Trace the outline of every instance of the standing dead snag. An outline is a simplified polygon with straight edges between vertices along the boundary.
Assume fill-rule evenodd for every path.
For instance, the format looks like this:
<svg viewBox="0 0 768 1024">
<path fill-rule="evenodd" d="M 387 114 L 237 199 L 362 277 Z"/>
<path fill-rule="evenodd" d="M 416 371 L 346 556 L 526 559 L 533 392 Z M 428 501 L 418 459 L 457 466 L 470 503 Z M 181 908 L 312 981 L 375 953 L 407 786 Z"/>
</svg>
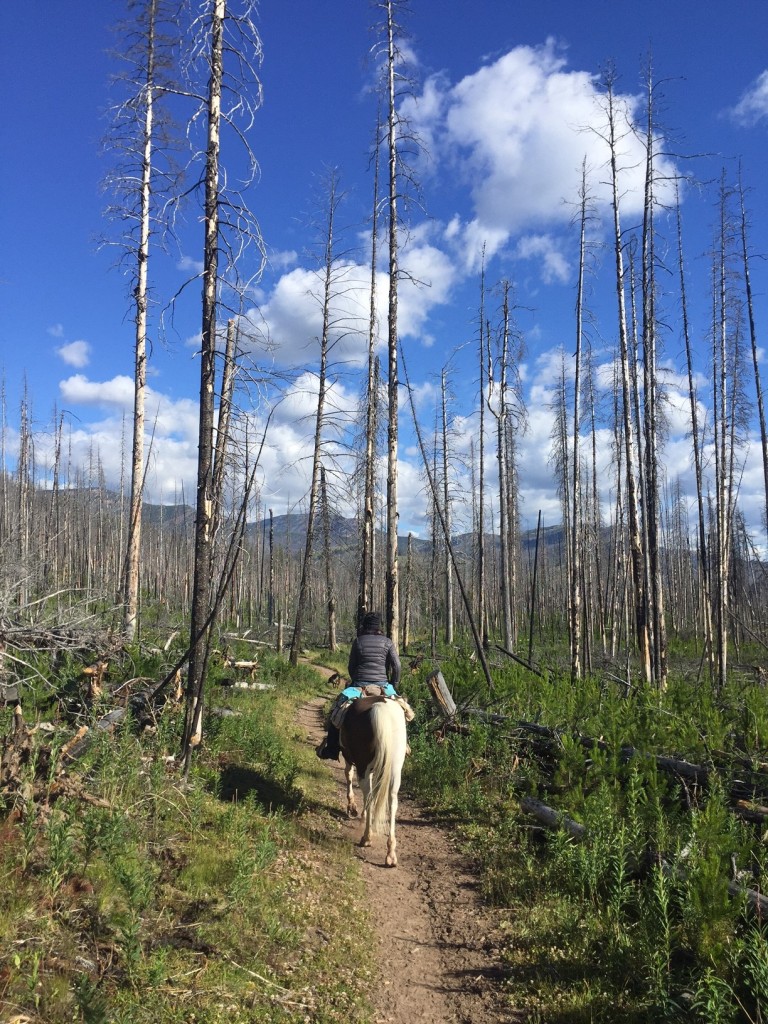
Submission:
<svg viewBox="0 0 768 1024">
<path fill-rule="evenodd" d="M 427 676 L 426 683 L 433 701 L 440 712 L 447 719 L 453 719 L 457 713 L 457 708 L 443 676 L 439 670 Z"/>
<path fill-rule="evenodd" d="M 338 276 L 335 233 L 336 216 L 343 198 L 339 185 L 337 171 L 332 171 L 329 178 L 327 216 L 323 246 L 323 257 L 320 278 L 322 285 L 322 297 L 321 301 L 322 319 L 320 339 L 320 360 L 318 376 L 318 394 L 316 411 L 309 499 L 305 545 L 290 655 L 291 665 L 297 665 L 302 638 L 304 618 L 309 598 L 310 572 L 314 555 L 314 540 L 317 521 L 320 510 L 321 459 L 324 443 L 329 385 L 328 362 L 330 353 L 344 325 L 333 309 Z"/>
<path fill-rule="evenodd" d="M 115 54 L 124 69 L 115 79 L 120 98 L 113 110 L 105 145 L 113 161 L 104 184 L 114 198 L 106 213 L 119 232 L 107 242 L 121 251 L 120 263 L 125 265 L 130 283 L 134 317 L 134 397 L 130 492 L 130 515 L 121 582 L 124 605 L 123 624 L 127 639 L 133 639 L 137 627 L 142 513 L 144 478 L 145 406 L 147 375 L 147 348 L 149 324 L 149 281 L 150 237 L 166 235 L 173 229 L 168 218 L 159 216 L 159 206 L 178 194 L 181 177 L 171 157 L 181 141 L 163 106 L 163 98 L 177 88 L 172 70 L 179 33 L 176 8 L 167 0 L 129 0 L 129 18 L 119 26 L 122 48 Z"/>
<path fill-rule="evenodd" d="M 191 749 L 200 742 L 202 734 L 203 690 L 207 664 L 209 632 L 219 606 L 212 582 L 214 537 L 216 525 L 215 509 L 223 500 L 223 494 L 215 492 L 224 475 L 216 472 L 215 457 L 222 454 L 226 445 L 221 438 L 214 449 L 217 324 L 223 292 L 241 297 L 243 285 L 238 265 L 251 242 L 258 247 L 260 272 L 263 261 L 263 245 L 258 228 L 242 195 L 228 189 L 220 158 L 223 130 L 229 127 L 244 149 L 249 172 L 241 190 L 254 180 L 257 167 L 255 157 L 248 146 L 246 133 L 262 98 L 256 67 L 261 58 L 261 41 L 253 21 L 254 0 L 230 0 L 232 11 L 228 13 L 226 0 L 208 0 L 192 26 L 192 75 L 200 63 L 207 80 L 207 97 L 205 101 L 204 228 L 199 435 L 193 581 L 186 710 L 182 748 L 185 774 L 189 771 Z M 236 66 L 239 78 L 225 73 L 225 58 Z M 201 91 L 193 83 L 193 95 Z M 245 119 L 245 126 L 234 122 Z"/>
</svg>

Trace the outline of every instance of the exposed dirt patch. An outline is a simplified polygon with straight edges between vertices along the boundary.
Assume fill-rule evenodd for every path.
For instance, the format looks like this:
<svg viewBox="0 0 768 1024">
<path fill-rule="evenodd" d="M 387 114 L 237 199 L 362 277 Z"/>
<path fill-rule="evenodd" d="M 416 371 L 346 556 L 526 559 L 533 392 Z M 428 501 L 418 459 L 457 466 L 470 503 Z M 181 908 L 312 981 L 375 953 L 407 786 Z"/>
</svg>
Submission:
<svg viewBox="0 0 768 1024">
<path fill-rule="evenodd" d="M 378 1024 L 431 1024 L 499 1024 L 523 1020 L 506 1006 L 502 989 L 503 969 L 499 954 L 501 940 L 493 911 L 485 905 L 478 891 L 477 880 L 447 831 L 435 825 L 402 790 L 397 825 L 398 868 L 385 868 L 386 838 L 377 835 L 369 849 L 356 847 L 362 831 L 362 822 L 344 818 L 342 826 L 360 862 L 363 879 L 370 894 L 370 914 L 376 930 L 374 940 L 381 969 L 377 990 L 371 994 Z M 298 725 L 308 744 L 316 745 L 322 737 L 324 699 L 319 696 L 299 709 Z M 346 808 L 343 762 L 324 762 L 338 784 L 339 810 Z M 328 830 L 338 830 L 339 817 L 328 820 Z"/>
</svg>

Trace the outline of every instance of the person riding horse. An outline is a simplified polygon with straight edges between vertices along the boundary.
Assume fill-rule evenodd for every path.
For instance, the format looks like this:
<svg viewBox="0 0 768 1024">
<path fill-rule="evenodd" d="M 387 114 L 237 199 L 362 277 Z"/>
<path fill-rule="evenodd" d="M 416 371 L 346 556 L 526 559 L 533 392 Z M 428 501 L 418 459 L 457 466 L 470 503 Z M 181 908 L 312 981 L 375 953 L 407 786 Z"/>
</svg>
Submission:
<svg viewBox="0 0 768 1024">
<path fill-rule="evenodd" d="M 379 685 L 386 697 L 398 697 L 396 688 L 400 680 L 401 666 L 397 650 L 393 642 L 381 632 L 381 616 L 371 611 L 364 616 L 361 629 L 351 646 L 348 664 L 348 672 L 351 682 L 339 695 L 331 712 L 336 708 L 363 695 L 367 685 Z M 337 760 L 340 753 L 340 738 L 339 729 L 329 717 L 326 737 L 317 749 L 318 756 L 323 759 Z"/>
</svg>

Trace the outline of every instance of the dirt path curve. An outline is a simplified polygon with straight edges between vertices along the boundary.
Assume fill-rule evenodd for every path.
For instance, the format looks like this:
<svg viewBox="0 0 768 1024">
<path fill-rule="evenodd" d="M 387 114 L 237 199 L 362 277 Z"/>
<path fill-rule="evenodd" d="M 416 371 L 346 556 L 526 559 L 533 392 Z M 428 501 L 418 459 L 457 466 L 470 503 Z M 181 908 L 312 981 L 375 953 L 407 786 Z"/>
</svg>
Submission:
<svg viewBox="0 0 768 1024">
<path fill-rule="evenodd" d="M 370 911 L 376 930 L 377 958 L 383 969 L 380 984 L 373 996 L 377 1024 L 510 1024 L 521 1019 L 504 1007 L 500 986 L 502 973 L 498 951 L 500 941 L 493 913 L 485 906 L 478 893 L 476 879 L 447 832 L 433 824 L 402 790 L 397 826 L 398 868 L 385 868 L 386 837 L 376 836 L 370 849 L 354 848 L 371 897 Z M 316 745 L 323 736 L 323 698 L 319 696 L 299 709 L 298 724 L 308 743 Z M 338 783 L 340 809 L 346 807 L 343 762 L 325 762 Z M 343 823 L 351 844 L 357 844 L 363 828 L 359 819 Z"/>
</svg>

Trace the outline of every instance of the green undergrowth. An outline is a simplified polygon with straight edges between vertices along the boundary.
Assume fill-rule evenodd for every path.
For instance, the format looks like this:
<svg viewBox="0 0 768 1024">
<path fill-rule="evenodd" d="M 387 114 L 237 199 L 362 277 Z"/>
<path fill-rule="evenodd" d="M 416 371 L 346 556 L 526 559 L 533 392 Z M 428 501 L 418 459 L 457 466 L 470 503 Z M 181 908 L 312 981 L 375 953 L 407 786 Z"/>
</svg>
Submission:
<svg viewBox="0 0 768 1024">
<path fill-rule="evenodd" d="M 177 755 L 181 713 L 167 705 L 154 732 L 140 735 L 130 722 L 113 735 L 101 734 L 84 759 L 68 772 L 70 786 L 60 787 L 55 750 L 41 788 L 39 762 L 48 733 L 36 733 L 37 750 L 25 768 L 28 783 L 5 805 L 0 831 L 0 1019 L 52 1023 L 77 1021 L 116 1024 L 237 1024 L 241 1022 L 303 1022 L 365 1024 L 370 1019 L 364 993 L 373 968 L 359 939 L 366 926 L 358 868 L 334 816 L 338 799 L 329 775 L 296 725 L 296 706 L 324 689 L 316 673 L 264 656 L 258 679 L 275 687 L 261 692 L 219 687 L 215 670 L 209 692 L 204 745 L 194 756 L 189 781 L 182 780 Z M 1 725 L 5 736 L 11 715 L 4 712 Z"/>
<path fill-rule="evenodd" d="M 742 889 L 766 886 L 768 854 L 763 837 L 768 823 L 754 825 L 733 814 L 734 793 L 768 791 L 768 773 L 762 759 L 767 739 L 768 709 L 765 691 L 749 679 L 736 678 L 719 695 L 693 676 L 676 675 L 663 694 L 623 686 L 610 679 L 588 678 L 574 685 L 567 677 L 538 677 L 511 663 L 493 665 L 494 692 L 490 692 L 473 660 L 454 656 L 440 666 L 459 708 L 461 729 L 446 728 L 434 715 L 423 680 L 431 669 L 424 666 L 410 696 L 418 715 L 409 732 L 413 754 L 407 763 L 407 784 L 462 833 L 468 851 L 478 865 L 487 897 L 496 904 L 505 938 L 506 991 L 510 1004 L 530 1021 L 563 1022 L 759 1022 L 768 1016 L 768 945 L 762 920 L 748 909 L 744 895 L 727 891 L 734 876 Z M 521 808 L 522 797 L 534 797 L 585 828 L 583 838 L 573 838 L 565 829 L 547 830 Z M 662 768 L 655 755 L 673 756 L 708 768 L 706 782 L 683 780 Z M 484 709 L 501 717 L 485 725 L 469 708 Z M 545 737 L 521 724 L 536 723 L 556 731 Z"/>
</svg>

